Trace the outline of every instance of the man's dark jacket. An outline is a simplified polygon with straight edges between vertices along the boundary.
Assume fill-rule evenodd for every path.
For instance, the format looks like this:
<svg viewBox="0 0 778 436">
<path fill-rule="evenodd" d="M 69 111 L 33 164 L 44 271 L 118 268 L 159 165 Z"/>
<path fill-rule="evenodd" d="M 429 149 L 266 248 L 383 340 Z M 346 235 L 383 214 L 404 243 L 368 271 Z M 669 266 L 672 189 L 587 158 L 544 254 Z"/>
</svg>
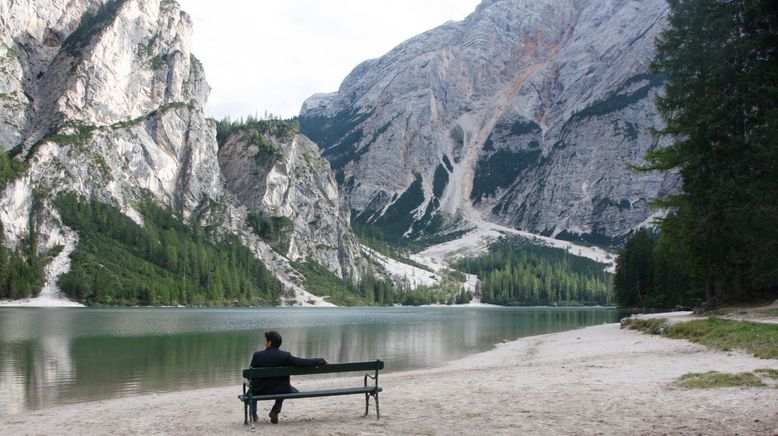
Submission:
<svg viewBox="0 0 778 436">
<path fill-rule="evenodd" d="M 291 353 L 281 350 L 277 347 L 271 347 L 264 350 L 255 352 L 253 355 L 250 366 L 252 368 L 288 366 L 301 367 L 309 367 L 323 365 L 326 361 L 322 358 L 312 358 L 310 359 L 295 357 Z M 289 376 L 280 376 L 252 380 L 252 393 L 257 394 L 266 394 L 296 392 L 291 385 Z"/>
</svg>

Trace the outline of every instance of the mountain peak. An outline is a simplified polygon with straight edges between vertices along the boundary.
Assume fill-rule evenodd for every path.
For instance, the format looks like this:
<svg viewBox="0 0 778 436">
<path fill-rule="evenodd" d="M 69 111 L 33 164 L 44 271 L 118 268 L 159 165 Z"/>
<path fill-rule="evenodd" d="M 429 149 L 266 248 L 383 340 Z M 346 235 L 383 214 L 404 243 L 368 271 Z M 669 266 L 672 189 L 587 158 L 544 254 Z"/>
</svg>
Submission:
<svg viewBox="0 0 778 436">
<path fill-rule="evenodd" d="M 380 58 L 360 64 L 344 80 L 337 94 L 317 95 L 305 102 L 300 115 L 302 131 L 316 141 L 336 172 L 357 219 L 375 223 L 398 208 L 413 218 L 401 234 L 418 238 L 461 227 L 469 215 L 537 233 L 611 241 L 620 238 L 652 214 L 647 203 L 675 186 L 676 176 L 631 173 L 626 164 L 640 161 L 644 152 L 658 142 L 649 132 L 662 125 L 652 100 L 661 89 L 661 79 L 649 74 L 654 38 L 665 26 L 667 6 L 662 0 L 642 2 L 603 0 L 593 2 L 492 0 L 482 2 L 465 20 L 441 26 L 409 39 Z"/>
</svg>

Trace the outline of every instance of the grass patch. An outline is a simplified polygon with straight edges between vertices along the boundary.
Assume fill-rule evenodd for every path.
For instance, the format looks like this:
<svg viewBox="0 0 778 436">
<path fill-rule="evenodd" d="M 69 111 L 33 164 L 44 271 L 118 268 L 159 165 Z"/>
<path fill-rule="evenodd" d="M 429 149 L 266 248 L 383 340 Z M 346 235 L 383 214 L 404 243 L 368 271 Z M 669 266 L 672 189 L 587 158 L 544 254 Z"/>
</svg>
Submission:
<svg viewBox="0 0 778 436">
<path fill-rule="evenodd" d="M 759 368 L 761 369 L 756 369 L 754 372 L 770 378 L 778 380 L 778 369 L 766 368 Z"/>
<path fill-rule="evenodd" d="M 666 336 L 675 339 L 685 339 L 724 351 L 739 349 L 755 355 L 756 357 L 769 359 L 778 358 L 778 325 L 751 322 L 747 321 L 736 321 L 718 318 L 711 318 L 703 320 L 696 320 L 674 324 L 667 329 Z"/>
<path fill-rule="evenodd" d="M 622 327 L 626 327 L 646 333 L 657 335 L 662 334 L 667 327 L 667 320 L 662 318 L 646 319 L 628 318 L 622 321 Z"/>
<path fill-rule="evenodd" d="M 736 349 L 743 350 L 760 358 L 771 359 L 778 358 L 778 325 L 745 321 L 737 321 L 712 317 L 711 318 L 677 323 L 667 326 L 665 319 L 640 319 L 630 318 L 622 320 L 622 326 L 648 333 L 662 335 L 674 339 L 684 339 L 723 351 L 730 351 Z"/>
<path fill-rule="evenodd" d="M 688 388 L 715 388 L 738 387 L 762 387 L 766 386 L 757 376 L 752 373 L 744 373 L 734 374 L 720 373 L 716 371 L 710 371 L 706 373 L 692 373 L 684 374 L 681 378 L 681 386 Z"/>
</svg>

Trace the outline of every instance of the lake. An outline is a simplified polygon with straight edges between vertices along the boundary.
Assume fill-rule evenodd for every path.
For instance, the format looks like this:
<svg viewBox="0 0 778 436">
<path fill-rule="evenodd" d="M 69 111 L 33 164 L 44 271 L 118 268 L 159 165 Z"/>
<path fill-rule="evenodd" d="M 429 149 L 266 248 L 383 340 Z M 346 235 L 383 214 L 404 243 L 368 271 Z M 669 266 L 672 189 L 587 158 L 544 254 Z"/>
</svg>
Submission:
<svg viewBox="0 0 778 436">
<path fill-rule="evenodd" d="M 69 403 L 234 384 L 237 396 L 242 381 L 240 373 L 249 363 L 251 356 L 264 342 L 263 331 L 277 329 L 284 337 L 282 348 L 302 357 L 324 357 L 332 363 L 379 359 L 385 360 L 387 372 L 438 366 L 445 362 L 490 349 L 497 343 L 521 337 L 573 329 L 583 326 L 616 322 L 623 313 L 607 308 L 504 308 L 482 307 L 389 307 L 385 308 L 103 308 L 0 308 L 0 416 Z"/>
</svg>

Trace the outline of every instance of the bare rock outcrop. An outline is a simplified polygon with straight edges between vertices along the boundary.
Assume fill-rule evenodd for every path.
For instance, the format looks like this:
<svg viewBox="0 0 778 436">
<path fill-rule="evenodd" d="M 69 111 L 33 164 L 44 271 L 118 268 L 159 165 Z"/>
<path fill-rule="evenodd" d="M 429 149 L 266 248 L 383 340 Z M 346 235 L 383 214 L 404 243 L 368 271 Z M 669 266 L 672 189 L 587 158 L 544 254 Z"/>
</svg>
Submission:
<svg viewBox="0 0 778 436">
<path fill-rule="evenodd" d="M 654 39 L 665 26 L 668 7 L 664 0 L 631 1 L 617 0 L 574 1 L 560 0 L 485 0 L 462 22 L 450 22 L 408 40 L 380 58 L 362 62 L 344 80 L 337 93 L 314 95 L 304 103 L 300 114 L 302 131 L 318 144 L 336 172 L 346 200 L 357 214 L 357 219 L 386 227 L 386 216 L 411 216 L 399 226 L 388 227 L 396 236 L 425 237 L 464 228 L 469 218 L 484 219 L 524 230 L 560 237 L 578 237 L 604 243 L 612 242 L 653 216 L 648 202 L 675 190 L 679 179 L 673 174 L 636 174 L 627 167 L 631 163 L 640 164 L 645 151 L 666 143 L 650 133 L 663 125 L 652 100 L 662 91 L 663 78 L 651 74 L 649 65 L 654 53 Z"/>
</svg>

